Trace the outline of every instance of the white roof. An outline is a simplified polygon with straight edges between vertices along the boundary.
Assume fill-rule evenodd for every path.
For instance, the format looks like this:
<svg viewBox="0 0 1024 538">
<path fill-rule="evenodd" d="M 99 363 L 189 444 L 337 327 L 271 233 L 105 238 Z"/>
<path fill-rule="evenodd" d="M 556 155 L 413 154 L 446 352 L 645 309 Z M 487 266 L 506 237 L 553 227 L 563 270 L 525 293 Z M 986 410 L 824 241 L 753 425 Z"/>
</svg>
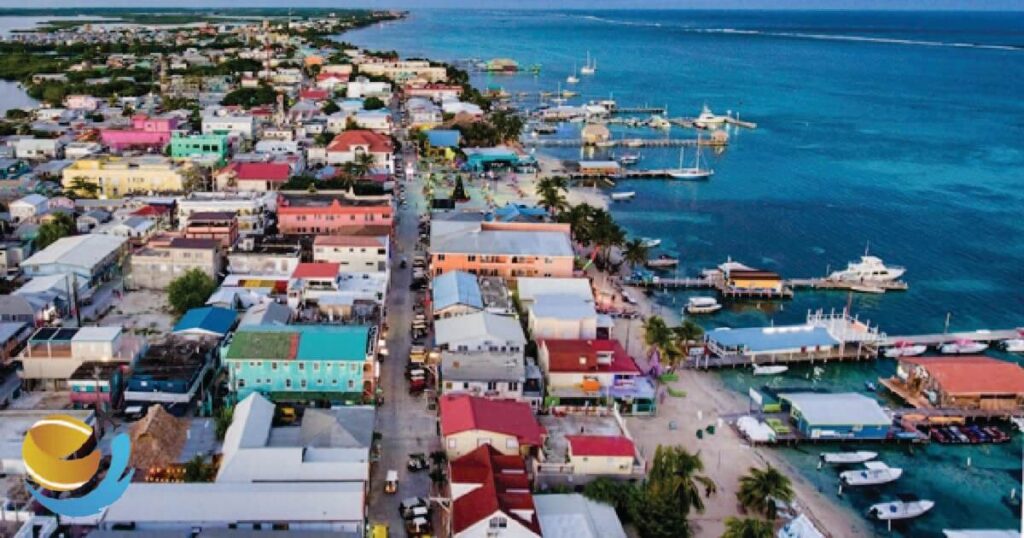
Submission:
<svg viewBox="0 0 1024 538">
<path fill-rule="evenodd" d="M 26 204 L 34 207 L 46 203 L 48 199 L 46 197 L 39 194 L 33 194 L 29 194 L 15 201 L 11 202 L 11 205 L 18 204 Z"/>
<path fill-rule="evenodd" d="M 83 327 L 78 330 L 72 338 L 72 342 L 107 342 L 115 340 L 122 332 L 121 326 L 108 326 L 106 327 Z"/>
<path fill-rule="evenodd" d="M 60 264 L 83 267 L 91 269 L 106 257 L 120 248 L 127 242 L 127 238 L 101 234 L 88 234 L 61 238 L 41 251 L 35 254 L 23 262 L 22 265 L 33 265 Z"/>
<path fill-rule="evenodd" d="M 535 301 L 539 296 L 548 294 L 573 295 L 593 302 L 593 295 L 589 278 L 551 278 L 521 277 L 517 279 L 518 295 L 521 301 Z"/>
<path fill-rule="evenodd" d="M 597 315 L 593 302 L 573 295 L 552 294 L 539 296 L 529 310 L 532 317 L 539 318 L 550 318 L 562 320 L 574 320 L 595 319 Z"/>
<path fill-rule="evenodd" d="M 534 496 L 534 502 L 542 533 L 545 538 L 623 538 L 627 536 L 613 507 L 590 500 L 579 494 L 551 494 Z"/>
<path fill-rule="evenodd" d="M 242 448 L 265 447 L 268 441 L 274 413 L 274 404 L 257 393 L 253 393 L 238 403 L 234 409 L 232 421 L 225 435 L 223 447 L 224 464 Z"/>
<path fill-rule="evenodd" d="M 435 323 L 435 340 L 438 345 L 451 344 L 466 341 L 487 341 L 525 345 L 526 341 L 519 321 L 514 317 L 500 315 L 485 311 L 455 317 L 439 319 Z"/>
<path fill-rule="evenodd" d="M 362 522 L 364 506 L 363 484 L 358 483 L 213 483 L 132 483 L 122 497 L 107 509 L 103 519 L 105 524 L 126 523 L 167 523 L 181 525 L 194 523 L 275 522 Z"/>
<path fill-rule="evenodd" d="M 874 399 L 858 393 L 781 393 L 778 397 L 789 401 L 801 414 L 811 426 L 881 425 L 888 425 L 892 423 L 892 419 Z"/>
</svg>

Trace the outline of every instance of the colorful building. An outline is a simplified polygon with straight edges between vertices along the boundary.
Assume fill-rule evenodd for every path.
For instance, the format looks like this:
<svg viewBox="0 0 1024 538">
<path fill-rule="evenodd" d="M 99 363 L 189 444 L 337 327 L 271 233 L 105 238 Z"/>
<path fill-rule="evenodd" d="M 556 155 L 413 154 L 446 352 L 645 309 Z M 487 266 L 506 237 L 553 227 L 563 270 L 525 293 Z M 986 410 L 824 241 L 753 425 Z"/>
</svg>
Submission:
<svg viewBox="0 0 1024 538">
<path fill-rule="evenodd" d="M 216 182 L 218 190 L 239 191 L 253 191 L 264 192 L 277 190 L 288 181 L 292 174 L 292 167 L 289 163 L 277 162 L 271 163 L 249 162 L 232 162 L 226 167 L 219 171 L 216 176 Z"/>
<path fill-rule="evenodd" d="M 792 419 L 803 436 L 814 439 L 886 439 L 893 429 L 893 419 L 875 399 L 858 393 L 805 393 L 781 393 L 777 396 L 783 403 L 783 408 L 789 410 Z"/>
<path fill-rule="evenodd" d="M 118 198 L 126 195 L 180 192 L 184 190 L 186 171 L 185 167 L 164 157 L 154 156 L 123 158 L 107 156 L 97 156 L 76 161 L 62 171 L 62 184 L 64 188 L 75 191 L 79 194 L 87 194 L 81 184 L 92 184 L 100 196 L 108 198 Z"/>
<path fill-rule="evenodd" d="M 538 363 L 544 374 L 548 396 L 547 407 L 553 407 L 568 411 L 602 405 L 609 400 L 614 401 L 621 414 L 652 414 L 656 408 L 657 391 L 652 381 L 642 373 L 633 359 L 617 340 L 541 340 L 538 344 Z"/>
<path fill-rule="evenodd" d="M 440 427 L 445 449 L 450 460 L 471 452 L 482 445 L 488 444 L 502 454 L 510 456 L 519 456 L 534 453 L 543 445 L 547 432 L 537 421 L 529 404 L 523 402 L 487 399 L 463 394 L 443 395 L 440 399 Z"/>
<path fill-rule="evenodd" d="M 453 538 L 481 538 L 490 537 L 513 538 L 539 538 L 543 535 L 534 502 L 530 477 L 523 459 L 517 455 L 505 455 L 490 445 L 484 444 L 449 463 L 449 472 L 452 503 L 448 516 L 447 526 Z"/>
<path fill-rule="evenodd" d="M 323 235 L 364 235 L 370 232 L 377 232 L 372 235 L 389 235 L 393 224 L 393 207 L 388 197 L 378 197 L 359 199 L 329 196 L 296 195 L 280 198 L 278 205 L 278 226 L 280 233 L 288 235 L 308 234 Z"/>
<path fill-rule="evenodd" d="M 895 377 L 882 381 L 897 394 L 916 407 L 928 407 L 966 409 L 999 410 L 1015 415 L 1024 409 L 1024 369 L 1016 363 L 983 356 L 964 356 L 960 357 L 908 357 L 900 358 Z"/>
<path fill-rule="evenodd" d="M 88 361 L 83 363 L 72 373 L 67 382 L 70 393 L 70 401 L 75 409 L 95 408 L 97 404 L 107 412 L 119 406 L 122 397 L 123 387 L 123 372 L 127 365 L 114 362 Z"/>
<path fill-rule="evenodd" d="M 573 277 L 574 257 L 568 224 L 533 223 L 533 224 L 482 222 L 472 226 L 454 226 L 450 231 L 444 226 L 435 225 L 432 229 L 430 250 L 431 256 L 431 267 L 435 275 L 458 270 L 482 276 L 499 276 L 508 280 L 513 280 L 519 277 Z"/>
<path fill-rule="evenodd" d="M 336 136 L 327 148 L 327 163 L 333 165 L 339 165 L 356 162 L 358 156 L 366 154 L 372 156 L 375 168 L 386 170 L 389 174 L 394 172 L 393 157 L 395 150 L 391 137 L 369 130 L 354 129 L 345 131 Z"/>
<path fill-rule="evenodd" d="M 236 214 L 228 211 L 217 211 L 213 212 L 195 212 L 190 214 L 184 229 L 184 237 L 191 239 L 213 239 L 219 241 L 225 249 L 234 245 L 239 236 L 239 229 Z"/>
<path fill-rule="evenodd" d="M 291 326 L 241 326 L 222 349 L 222 360 L 229 374 L 229 383 L 238 400 L 243 399 L 253 392 L 257 392 L 277 402 L 317 402 L 354 403 L 366 401 L 374 395 L 376 376 L 376 328 L 364 326 L 295 325 Z"/>
<path fill-rule="evenodd" d="M 221 134 L 195 134 L 187 135 L 175 134 L 170 140 L 171 158 L 177 160 L 189 160 L 215 163 L 218 166 L 222 166 L 227 162 L 230 146 L 228 136 Z"/>
<path fill-rule="evenodd" d="M 171 140 L 172 132 L 178 128 L 179 118 L 174 116 L 151 117 L 144 115 L 137 115 L 132 118 L 132 129 L 102 129 L 100 135 L 101 141 L 113 151 L 122 151 L 127 149 L 162 150 Z"/>
</svg>

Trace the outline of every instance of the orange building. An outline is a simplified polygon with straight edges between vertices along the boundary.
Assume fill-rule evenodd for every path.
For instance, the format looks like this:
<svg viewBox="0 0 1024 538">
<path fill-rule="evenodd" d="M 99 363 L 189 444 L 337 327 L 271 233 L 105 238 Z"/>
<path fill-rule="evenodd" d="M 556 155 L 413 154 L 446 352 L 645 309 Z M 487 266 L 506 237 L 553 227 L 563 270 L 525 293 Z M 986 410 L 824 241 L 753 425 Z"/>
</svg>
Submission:
<svg viewBox="0 0 1024 538">
<path fill-rule="evenodd" d="M 552 223 L 503 223 L 481 222 L 451 226 L 435 225 L 431 239 L 431 267 L 435 275 L 453 271 L 461 271 L 484 276 L 499 276 L 511 281 L 519 277 L 572 277 L 574 268 L 574 257 L 568 224 Z"/>
</svg>

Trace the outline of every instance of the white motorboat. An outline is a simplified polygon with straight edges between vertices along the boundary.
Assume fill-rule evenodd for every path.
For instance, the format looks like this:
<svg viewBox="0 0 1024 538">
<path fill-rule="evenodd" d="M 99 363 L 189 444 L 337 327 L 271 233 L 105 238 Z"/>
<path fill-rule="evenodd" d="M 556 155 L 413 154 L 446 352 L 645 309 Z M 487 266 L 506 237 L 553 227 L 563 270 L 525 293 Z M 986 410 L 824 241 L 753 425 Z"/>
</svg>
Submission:
<svg viewBox="0 0 1024 538">
<path fill-rule="evenodd" d="M 884 462 L 869 461 L 864 463 L 864 469 L 847 471 L 843 472 L 839 475 L 841 483 L 845 486 L 867 486 L 884 484 L 892 482 L 900 478 L 902 474 L 903 470 L 899 468 L 888 467 Z"/>
<path fill-rule="evenodd" d="M 662 243 L 662 240 L 657 238 L 641 238 L 643 245 L 648 248 L 654 248 L 658 246 Z"/>
<path fill-rule="evenodd" d="M 703 107 L 701 112 L 698 117 L 694 121 L 694 125 L 703 128 L 708 128 L 720 126 L 730 119 L 726 116 L 715 115 L 706 104 Z"/>
<path fill-rule="evenodd" d="M 672 179 L 691 180 L 701 180 L 710 178 L 714 173 L 713 169 L 701 167 L 701 160 L 702 154 L 698 138 L 698 145 L 696 149 L 696 158 L 693 167 L 684 167 L 683 164 L 685 148 L 680 148 L 679 167 L 675 169 L 670 169 L 667 173 Z"/>
<path fill-rule="evenodd" d="M 651 259 L 646 262 L 647 267 L 652 268 L 666 269 L 677 266 L 679 263 L 679 259 L 666 255 L 662 255 L 657 258 Z"/>
<path fill-rule="evenodd" d="M 876 285 L 862 284 L 854 284 L 856 285 L 851 285 L 849 289 L 852 291 L 860 293 L 879 294 L 884 294 L 886 290 L 883 288 Z"/>
<path fill-rule="evenodd" d="M 587 53 L 587 59 L 586 63 L 580 70 L 580 74 L 589 76 L 595 74 L 596 70 L 596 58 L 592 63 L 589 50 Z"/>
<path fill-rule="evenodd" d="M 639 161 L 641 157 L 639 153 L 626 153 L 621 156 L 617 159 L 620 164 L 625 166 L 634 165 Z"/>
<path fill-rule="evenodd" d="M 721 309 L 722 305 L 713 297 L 690 297 L 685 309 L 688 314 L 706 314 L 713 313 Z M 755 373 L 757 373 L 757 366 L 755 366 Z"/>
<path fill-rule="evenodd" d="M 633 199 L 636 195 L 636 191 L 629 191 L 627 192 L 614 192 L 610 194 L 611 199 L 617 201 L 623 201 Z"/>
<path fill-rule="evenodd" d="M 860 258 L 860 262 L 850 262 L 845 270 L 832 272 L 827 279 L 848 282 L 856 282 L 866 284 L 885 282 L 891 282 L 897 280 L 906 272 L 905 268 L 897 266 L 887 266 L 876 256 L 865 255 Z"/>
<path fill-rule="evenodd" d="M 909 357 L 923 355 L 927 350 L 927 346 L 918 344 L 911 344 L 908 342 L 897 342 L 895 346 L 885 349 L 883 353 L 885 357 L 890 358 Z"/>
<path fill-rule="evenodd" d="M 753 375 L 760 376 L 778 375 L 788 371 L 788 366 L 782 365 L 753 365 Z"/>
<path fill-rule="evenodd" d="M 878 453 L 869 451 L 854 451 L 850 452 L 824 452 L 819 455 L 822 462 L 830 464 L 852 464 L 863 463 L 875 459 Z"/>
<path fill-rule="evenodd" d="M 1017 338 L 1013 339 L 1009 339 L 1002 342 L 1003 349 L 1007 352 L 1014 353 L 1024 353 L 1024 338 Z"/>
<path fill-rule="evenodd" d="M 649 119 L 647 123 L 650 127 L 655 129 L 666 130 L 671 129 L 671 123 L 667 120 L 658 115 L 654 115 Z"/>
<path fill-rule="evenodd" d="M 917 500 L 913 501 L 897 501 L 878 503 L 871 506 L 868 511 L 871 516 L 883 521 L 909 519 L 919 517 L 934 507 L 935 502 L 928 500 Z"/>
<path fill-rule="evenodd" d="M 939 348 L 940 353 L 947 354 L 970 354 L 983 352 L 985 350 L 989 347 L 988 343 L 975 341 L 968 339 L 961 339 L 953 342 L 942 344 Z"/>
</svg>

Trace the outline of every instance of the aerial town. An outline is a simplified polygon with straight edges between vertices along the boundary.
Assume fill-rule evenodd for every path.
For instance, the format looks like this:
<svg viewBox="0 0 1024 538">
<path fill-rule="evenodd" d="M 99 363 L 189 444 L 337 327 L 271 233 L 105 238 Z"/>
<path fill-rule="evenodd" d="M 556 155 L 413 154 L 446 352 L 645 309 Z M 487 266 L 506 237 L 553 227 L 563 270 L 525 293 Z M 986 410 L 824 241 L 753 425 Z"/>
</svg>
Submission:
<svg viewBox="0 0 1024 538">
<path fill-rule="evenodd" d="M 0 469 L 3 537 L 240 536 L 388 536 L 614 538 L 630 536 L 842 536 L 821 493 L 753 450 L 797 443 L 816 454 L 841 491 L 895 482 L 902 471 L 845 444 L 1003 443 L 1010 440 L 1008 419 L 1024 410 L 1024 370 L 1014 363 L 978 356 L 992 342 L 1024 346 L 1014 331 L 894 338 L 849 310 L 808 312 L 803 325 L 704 329 L 695 320 L 722 307 L 714 297 L 694 298 L 679 315 L 660 312 L 644 291 L 668 287 L 700 287 L 723 300 L 782 300 L 804 287 L 872 293 L 902 289 L 900 274 L 873 282 L 858 274 L 803 281 L 730 261 L 697 279 L 672 278 L 664 271 L 678 261 L 650 255 L 657 240 L 627 237 L 601 201 L 569 182 L 621 171 L 617 161 L 581 161 L 573 168 L 533 151 L 519 137 L 530 125 L 498 92 L 477 90 L 461 67 L 354 47 L 334 38 L 349 29 L 403 17 L 402 12 L 339 13 L 168 25 L 55 24 L 0 39 L 0 75 L 40 103 L 33 108 L 11 108 L 0 122 L 0 285 Z M 49 513 L 28 492 L 22 437 L 35 423 L 59 412 L 94 428 L 93 448 L 108 458 L 115 435 L 131 439 L 131 482 L 121 498 L 90 517 Z M 748 402 L 721 401 L 705 370 L 752 368 L 754 375 L 773 376 L 796 364 L 871 360 L 881 355 L 899 361 L 896 376 L 874 381 L 904 402 L 896 415 L 862 392 L 751 391 Z M 929 510 L 922 502 L 871 507 L 902 512 Z M 928 347 L 961 346 L 943 358 L 921 358 Z"/>
</svg>

